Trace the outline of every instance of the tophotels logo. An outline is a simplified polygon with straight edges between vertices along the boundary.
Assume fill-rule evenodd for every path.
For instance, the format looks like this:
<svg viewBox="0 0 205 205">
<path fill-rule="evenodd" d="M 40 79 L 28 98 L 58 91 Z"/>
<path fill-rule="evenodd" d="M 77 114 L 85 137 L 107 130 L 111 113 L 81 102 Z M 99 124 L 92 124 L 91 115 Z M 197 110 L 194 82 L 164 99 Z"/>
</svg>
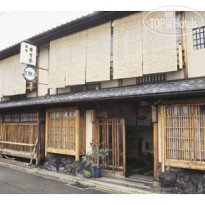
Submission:
<svg viewBox="0 0 205 205">
<path fill-rule="evenodd" d="M 154 33 L 169 36 L 175 36 L 182 35 L 180 31 L 181 29 L 185 29 L 185 33 L 183 35 L 185 34 L 192 33 L 192 29 L 200 27 L 204 25 L 204 20 L 201 14 L 198 12 L 190 8 L 181 6 L 164 6 L 166 7 L 162 7 L 158 8 L 146 13 L 143 18 L 143 25 L 149 30 Z M 187 12 L 185 16 L 182 16 L 182 13 L 179 11 L 185 11 Z"/>
<path fill-rule="evenodd" d="M 24 70 L 22 74 L 25 80 L 31 82 L 35 82 L 37 77 L 37 73 L 35 68 L 31 66 L 27 66 Z"/>
</svg>

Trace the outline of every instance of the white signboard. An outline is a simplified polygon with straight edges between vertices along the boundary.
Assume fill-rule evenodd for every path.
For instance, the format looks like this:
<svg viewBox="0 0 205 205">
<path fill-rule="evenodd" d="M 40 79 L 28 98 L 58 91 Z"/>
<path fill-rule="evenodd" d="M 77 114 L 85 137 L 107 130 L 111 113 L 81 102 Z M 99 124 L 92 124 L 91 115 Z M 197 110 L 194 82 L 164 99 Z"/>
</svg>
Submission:
<svg viewBox="0 0 205 205">
<path fill-rule="evenodd" d="M 20 63 L 23 63 L 24 64 L 36 66 L 36 61 L 37 51 L 37 47 L 33 45 L 23 42 L 21 44 L 20 59 Z"/>
</svg>

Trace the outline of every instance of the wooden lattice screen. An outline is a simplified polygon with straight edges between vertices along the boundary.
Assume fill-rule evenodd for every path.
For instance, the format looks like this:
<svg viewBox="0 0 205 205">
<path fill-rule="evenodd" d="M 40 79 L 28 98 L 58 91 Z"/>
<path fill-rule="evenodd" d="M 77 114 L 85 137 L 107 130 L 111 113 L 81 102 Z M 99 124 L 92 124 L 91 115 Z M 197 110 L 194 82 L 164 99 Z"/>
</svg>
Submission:
<svg viewBox="0 0 205 205">
<path fill-rule="evenodd" d="M 188 105 L 176 105 L 162 106 L 161 110 L 162 112 L 161 116 L 162 118 L 162 166 L 169 166 L 196 169 L 205 170 L 205 105 L 190 104 Z M 164 168 L 162 167 L 162 171 Z"/>
<path fill-rule="evenodd" d="M 0 118 L 0 150 L 1 154 L 6 155 L 10 155 L 19 157 L 36 159 L 36 163 L 38 163 L 40 159 L 44 157 L 44 122 L 40 113 L 41 112 L 32 111 L 34 112 L 20 112 L 3 114 Z"/>
<path fill-rule="evenodd" d="M 75 109 L 69 108 L 60 108 L 56 109 L 52 109 L 47 111 L 46 114 L 46 156 L 48 152 L 49 153 L 52 153 L 70 155 L 76 156 L 76 160 L 79 160 L 79 155 L 81 155 L 85 154 L 85 121 L 85 117 L 82 112 L 81 117 L 80 115 L 80 111 L 74 108 Z"/>
<path fill-rule="evenodd" d="M 110 118 L 108 119 L 100 119 L 96 120 L 96 128 L 97 138 L 100 142 L 101 144 L 103 141 L 103 148 L 108 148 L 109 150 L 109 155 L 104 161 L 105 165 L 100 165 L 104 167 L 104 169 L 118 171 L 122 170 L 125 174 L 125 124 L 124 119 L 114 118 Z"/>
</svg>

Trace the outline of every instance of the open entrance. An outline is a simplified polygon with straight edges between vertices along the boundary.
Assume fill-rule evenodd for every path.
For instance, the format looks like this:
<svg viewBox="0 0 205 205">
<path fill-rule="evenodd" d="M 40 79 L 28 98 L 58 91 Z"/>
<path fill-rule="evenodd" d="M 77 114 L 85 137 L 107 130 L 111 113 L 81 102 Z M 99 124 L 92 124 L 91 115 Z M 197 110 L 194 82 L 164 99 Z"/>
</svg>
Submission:
<svg viewBox="0 0 205 205">
<path fill-rule="evenodd" d="M 149 103 L 142 104 L 142 102 L 134 104 L 130 103 L 128 105 L 125 103 L 116 105 L 115 107 L 109 106 L 110 109 L 105 111 L 97 111 L 96 126 L 96 136 L 101 143 L 104 142 L 104 148 L 109 148 L 109 156 L 105 159 L 106 166 L 104 166 L 104 170 L 115 171 L 127 177 L 134 178 L 138 178 L 143 175 L 149 177 L 153 179 L 154 171 L 154 167 L 153 134 L 152 109 Z"/>
<path fill-rule="evenodd" d="M 136 178 L 140 175 L 148 176 L 153 177 L 153 142 L 153 128 L 151 112 L 151 108 L 149 107 L 141 107 L 137 109 L 136 117 L 125 118 L 126 132 L 126 176 L 129 177 Z"/>
</svg>

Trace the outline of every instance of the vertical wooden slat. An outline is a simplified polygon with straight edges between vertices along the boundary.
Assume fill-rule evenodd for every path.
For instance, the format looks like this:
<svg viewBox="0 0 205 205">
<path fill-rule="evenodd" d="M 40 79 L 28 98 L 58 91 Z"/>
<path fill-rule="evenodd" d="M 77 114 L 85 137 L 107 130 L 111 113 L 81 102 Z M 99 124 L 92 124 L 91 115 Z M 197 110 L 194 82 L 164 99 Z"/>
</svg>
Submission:
<svg viewBox="0 0 205 205">
<path fill-rule="evenodd" d="M 80 129 L 79 131 L 80 127 L 80 111 L 78 110 L 76 110 L 76 126 L 75 124 L 76 130 L 76 137 L 75 141 L 76 139 L 75 143 L 76 141 L 75 146 L 76 156 L 75 160 L 78 161 L 79 161 L 80 151 L 80 146 L 79 148 L 80 142 L 79 143 L 80 138 L 80 134 L 79 136 Z"/>
<path fill-rule="evenodd" d="M 37 142 L 37 147 L 36 152 L 37 154 L 36 163 L 37 166 L 40 160 L 40 144 L 41 140 L 40 131 L 41 117 L 41 113 L 39 112 L 37 112 L 37 137 L 36 135 L 37 139 L 38 144 Z"/>
<path fill-rule="evenodd" d="M 202 125 L 203 129 L 202 127 L 203 133 L 203 141 L 202 139 L 203 143 L 203 154 L 202 152 L 203 156 L 203 162 L 205 159 L 205 129 L 204 131 L 205 128 L 204 121 L 205 123 L 204 118 L 204 112 L 202 115 Z"/>
<path fill-rule="evenodd" d="M 109 124 L 107 122 L 107 145 L 106 145 L 109 150 Z M 106 161 L 106 162 L 109 167 L 109 154 Z M 108 170 L 108 167 L 107 168 Z"/>
<path fill-rule="evenodd" d="M 188 137 L 189 135 L 189 144 L 188 148 L 189 154 L 189 161 L 191 161 L 191 135 L 192 137 L 191 130 L 191 117 L 190 110 L 190 106 L 188 106 L 188 124 L 189 130 L 188 128 L 189 133 Z"/>
<path fill-rule="evenodd" d="M 165 170 L 165 146 L 166 148 L 165 141 L 165 115 L 164 111 L 165 113 L 164 108 L 165 110 L 164 106 L 162 106 L 160 107 L 161 123 L 161 170 L 164 174 Z"/>
<path fill-rule="evenodd" d="M 124 177 L 126 173 L 126 130 L 125 123 L 125 119 L 123 119 L 123 173 Z"/>
<path fill-rule="evenodd" d="M 114 123 L 112 119 L 112 161 L 113 171 L 114 169 L 114 132 L 115 134 L 114 130 L 115 131 L 114 127 Z"/>
<path fill-rule="evenodd" d="M 195 126 L 195 107 L 193 106 L 192 120 L 192 124 L 193 136 L 193 160 L 196 161 L 196 140 L 195 142 L 196 138 L 196 135 L 195 131 L 196 133 Z"/>
<path fill-rule="evenodd" d="M 114 142 L 114 147 L 115 149 L 114 154 L 115 152 L 114 162 L 116 168 L 117 166 L 117 136 L 118 138 L 117 134 L 117 130 L 118 128 L 117 123 L 117 119 L 114 120 L 115 128 Z"/>
<path fill-rule="evenodd" d="M 94 139 L 98 136 L 95 136 L 99 134 L 98 133 L 96 129 L 98 129 L 98 125 L 96 123 L 96 114 L 94 110 L 92 110 L 91 113 L 92 129 L 92 139 L 93 143 L 96 139 Z"/>
<path fill-rule="evenodd" d="M 120 126 L 120 122 L 119 125 L 117 127 L 117 167 L 119 170 L 120 158 L 119 160 L 120 156 L 118 155 L 120 155 L 119 144 L 119 140 L 120 136 L 119 129 L 121 125 Z M 119 119 L 118 120 L 119 122 Z"/>
<path fill-rule="evenodd" d="M 48 129 L 49 117 L 49 113 L 47 110 L 46 114 L 46 118 L 45 121 L 46 119 L 46 123 L 45 136 L 45 156 L 47 156 L 48 140 Z"/>
<path fill-rule="evenodd" d="M 154 147 L 154 177 L 157 181 L 158 175 L 158 123 L 153 123 L 153 133 L 154 137 L 153 135 Z"/>
</svg>

